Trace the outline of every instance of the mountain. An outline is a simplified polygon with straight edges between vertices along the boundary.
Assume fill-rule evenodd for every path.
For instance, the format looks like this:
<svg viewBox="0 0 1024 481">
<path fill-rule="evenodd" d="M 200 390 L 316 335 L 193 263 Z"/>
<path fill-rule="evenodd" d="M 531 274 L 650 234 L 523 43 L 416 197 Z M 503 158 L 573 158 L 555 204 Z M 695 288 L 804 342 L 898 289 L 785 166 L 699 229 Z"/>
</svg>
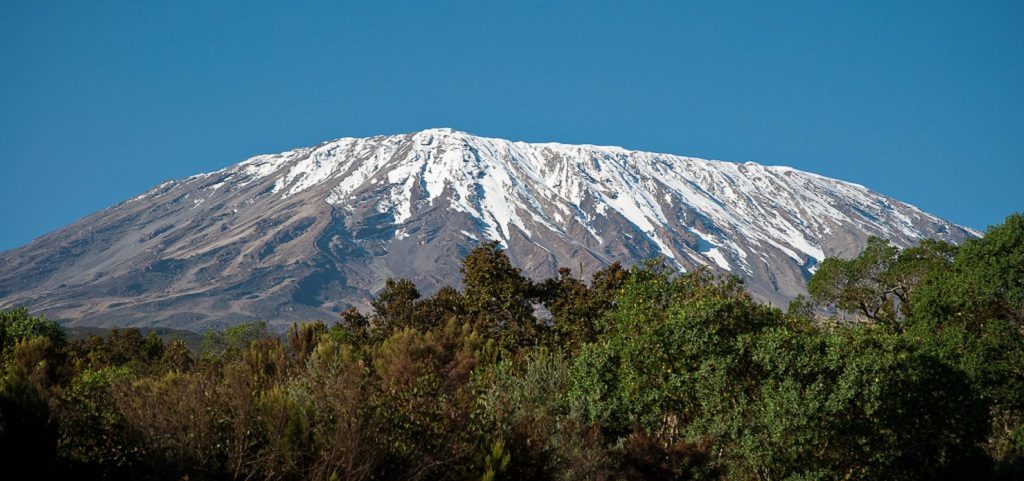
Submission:
<svg viewBox="0 0 1024 481">
<path fill-rule="evenodd" d="M 388 276 L 410 278 L 426 293 L 458 281 L 460 259 L 473 247 L 490 239 L 502 242 L 514 263 L 534 278 L 548 277 L 563 265 L 588 274 L 613 261 L 630 264 L 659 255 L 681 270 L 704 266 L 742 276 L 755 296 L 780 305 L 799 293 L 823 257 L 856 255 L 871 234 L 906 246 L 926 237 L 958 242 L 978 234 L 864 187 L 789 168 L 716 161 L 598 146 L 516 142 L 476 136 L 448 129 L 432 129 L 409 134 L 332 140 L 315 147 L 257 156 L 222 170 L 160 184 L 145 193 L 41 237 L 27 245 L 0 254 L 0 307 L 22 304 L 74 325 L 139 325 L 200 329 L 254 319 L 288 322 L 298 319 L 332 319 L 349 304 L 364 308 Z"/>
</svg>

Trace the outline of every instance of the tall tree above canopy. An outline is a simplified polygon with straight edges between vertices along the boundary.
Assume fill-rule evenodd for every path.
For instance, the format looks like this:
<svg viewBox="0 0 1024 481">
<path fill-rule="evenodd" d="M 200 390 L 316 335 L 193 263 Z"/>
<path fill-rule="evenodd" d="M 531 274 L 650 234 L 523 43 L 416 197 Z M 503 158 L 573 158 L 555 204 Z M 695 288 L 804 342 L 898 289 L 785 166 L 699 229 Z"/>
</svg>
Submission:
<svg viewBox="0 0 1024 481">
<path fill-rule="evenodd" d="M 384 338 L 396 331 L 408 327 L 414 327 L 415 301 L 420 298 L 420 294 L 414 283 L 407 279 L 398 279 L 388 278 L 383 289 L 378 293 L 375 300 L 371 304 L 374 309 L 373 325 Z"/>
<path fill-rule="evenodd" d="M 898 330 L 902 330 L 902 321 L 910 314 L 911 296 L 934 273 L 949 269 L 957 252 L 957 246 L 941 241 L 925 239 L 916 246 L 901 250 L 889 242 L 877 237 L 870 237 L 863 252 L 855 258 L 848 260 L 832 258 L 824 260 L 808 284 L 808 290 L 814 301 L 846 311 L 857 313 L 873 321 L 889 325 Z"/>
<path fill-rule="evenodd" d="M 463 276 L 465 309 L 473 318 L 479 330 L 490 337 L 501 338 L 508 344 L 517 345 L 525 345 L 534 344 L 538 335 L 539 327 L 533 315 L 534 286 L 532 281 L 523 275 L 520 269 L 514 266 L 498 242 L 490 242 L 473 249 L 464 260 L 461 269 Z"/>
<path fill-rule="evenodd" d="M 848 260 L 829 258 L 824 260 L 808 285 L 808 290 L 814 300 L 842 310 L 856 312 L 876 322 L 891 324 L 895 324 L 895 314 L 891 299 L 897 290 L 889 281 L 885 274 L 895 261 L 899 250 L 888 242 L 880 238 L 872 236 L 867 241 L 865 249 L 858 257 Z"/>
<path fill-rule="evenodd" d="M 1024 327 L 1024 214 L 1012 214 L 1001 224 L 990 227 L 982 238 L 969 240 L 961 246 L 949 268 L 935 272 L 927 281 L 927 288 L 913 301 L 913 312 L 920 317 L 944 321 L 953 321 L 974 323 L 994 319 L 1001 319 Z"/>
<path fill-rule="evenodd" d="M 977 312 L 984 318 L 1002 318 L 1024 325 L 1024 214 L 1010 215 L 1002 224 L 990 228 L 983 238 L 966 242 L 954 264 L 954 272 L 962 275 L 965 282 L 960 287 L 968 292 L 959 298 L 967 301 L 964 307 Z"/>
</svg>

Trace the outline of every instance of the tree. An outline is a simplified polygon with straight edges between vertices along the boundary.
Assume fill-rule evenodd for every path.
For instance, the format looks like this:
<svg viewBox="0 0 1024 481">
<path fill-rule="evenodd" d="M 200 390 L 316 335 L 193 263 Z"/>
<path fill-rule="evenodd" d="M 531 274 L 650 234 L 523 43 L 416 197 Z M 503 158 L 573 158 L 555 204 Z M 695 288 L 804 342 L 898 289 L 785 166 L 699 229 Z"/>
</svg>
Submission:
<svg viewBox="0 0 1024 481">
<path fill-rule="evenodd" d="M 910 300 L 920 285 L 933 274 L 947 270 L 952 266 L 958 252 L 958 246 L 944 241 L 929 239 L 923 239 L 915 246 L 909 247 L 900 251 L 895 261 L 889 267 L 883 276 L 887 284 L 891 285 L 893 293 L 899 299 L 902 317 L 910 314 Z"/>
<path fill-rule="evenodd" d="M 350 306 L 340 314 L 341 320 L 333 325 L 328 331 L 328 335 L 336 342 L 356 346 L 360 346 L 370 341 L 370 319 L 359 311 L 356 307 Z"/>
<path fill-rule="evenodd" d="M 60 444 L 61 454 L 73 462 L 77 471 L 89 473 L 89 477 L 104 479 L 115 478 L 124 475 L 144 458 L 144 453 L 136 439 L 132 439 L 132 432 L 119 407 L 114 393 L 117 389 L 116 385 L 131 382 L 133 378 L 132 370 L 126 367 L 106 367 L 96 370 L 87 369 L 74 377 L 61 397 L 60 422 Z"/>
<path fill-rule="evenodd" d="M 903 321 L 910 315 L 912 294 L 934 273 L 949 269 L 957 252 L 957 246 L 941 241 L 925 239 L 916 246 L 901 250 L 890 243 L 877 237 L 870 237 L 863 252 L 854 259 L 846 260 L 834 258 L 825 259 L 808 284 L 808 290 L 815 301 L 844 311 L 855 312 L 872 321 L 887 325 L 898 331 L 903 330 Z"/>
<path fill-rule="evenodd" d="M 296 355 L 297 359 L 300 363 L 304 363 L 308 357 L 315 349 L 320 338 L 326 331 L 326 326 L 320 321 L 313 322 L 293 323 L 290 327 L 288 333 L 288 342 L 292 352 Z"/>
<path fill-rule="evenodd" d="M 267 324 L 263 321 L 254 321 L 229 327 L 223 331 L 209 330 L 204 334 L 203 343 L 203 352 L 216 353 L 237 354 L 246 349 L 255 341 L 267 336 Z"/>
<path fill-rule="evenodd" d="M 564 267 L 560 268 L 556 277 L 548 279 L 536 287 L 539 298 L 544 306 L 551 314 L 552 343 L 573 352 L 583 344 L 594 341 L 603 328 L 600 321 L 605 312 L 613 307 L 619 290 L 629 277 L 629 273 L 616 262 L 596 272 L 592 278 L 589 286 L 572 275 L 571 269 Z"/>
<path fill-rule="evenodd" d="M 629 271 L 623 267 L 619 262 L 614 262 L 594 273 L 591 279 L 589 287 L 593 301 L 597 305 L 600 312 L 606 311 L 615 305 L 616 298 L 621 287 L 629 279 Z"/>
<path fill-rule="evenodd" d="M 559 269 L 557 276 L 546 280 L 538 287 L 542 293 L 543 305 L 551 314 L 552 329 L 555 343 L 571 350 L 575 350 L 584 343 L 591 342 L 596 339 L 597 330 L 593 321 L 600 317 L 599 306 L 595 303 L 590 290 L 583 281 L 572 276 L 570 269 L 564 267 Z"/>
<path fill-rule="evenodd" d="M 830 258 L 824 260 L 808 284 L 808 290 L 813 299 L 824 304 L 833 306 L 845 311 L 857 312 L 872 321 L 898 327 L 893 302 L 893 296 L 899 289 L 889 283 L 885 273 L 896 260 L 898 249 L 885 240 L 873 236 L 868 238 L 864 251 L 856 258 L 849 260 Z"/>
<path fill-rule="evenodd" d="M 458 479 L 457 472 L 469 468 L 468 456 L 472 454 L 473 430 L 468 428 L 475 405 L 474 398 L 465 390 L 484 346 L 484 340 L 465 325 L 450 322 L 442 328 L 427 332 L 407 328 L 399 331 L 372 349 L 371 357 L 373 394 L 367 405 L 368 415 L 373 416 L 377 430 L 367 442 L 376 443 L 384 457 L 379 479 Z"/>
<path fill-rule="evenodd" d="M 600 422 L 611 436 L 627 436 L 636 429 L 659 436 L 666 443 L 680 441 L 679 428 L 698 414 L 700 403 L 692 384 L 702 375 L 702 364 L 727 353 L 737 336 L 758 331 L 783 322 L 781 312 L 755 303 L 737 285 L 734 279 L 699 271 L 676 276 L 656 262 L 632 269 L 629 280 L 621 287 L 616 308 L 606 314 L 607 331 L 596 342 L 585 346 L 575 358 L 572 398 L 591 422 Z M 742 364 L 725 370 L 727 363 L 719 362 L 721 376 L 739 380 L 748 373 Z M 726 399 L 720 392 L 712 397 Z"/>
<path fill-rule="evenodd" d="M 122 329 L 114 328 L 105 337 L 90 335 L 88 340 L 73 342 L 73 351 L 84 358 L 90 368 L 98 370 L 107 367 L 129 365 L 138 370 L 147 369 L 154 361 L 162 356 L 164 349 L 164 345 L 162 341 L 154 332 L 143 338 L 140 330 L 135 328 Z"/>
<path fill-rule="evenodd" d="M 416 300 L 420 298 L 420 294 L 413 282 L 407 279 L 398 279 L 388 278 L 383 289 L 377 295 L 371 303 L 374 309 L 374 315 L 372 319 L 373 328 L 381 338 L 385 338 L 397 330 L 411 327 L 415 328 L 414 322 L 415 306 Z"/>
<path fill-rule="evenodd" d="M 161 355 L 160 362 L 163 370 L 173 372 L 182 373 L 191 371 L 194 367 L 195 363 L 191 353 L 182 339 L 174 339 L 167 344 Z"/>
<path fill-rule="evenodd" d="M 56 347 L 49 336 L 33 336 L 16 340 L 14 345 L 4 357 L 3 370 L 0 374 L 0 458 L 7 474 L 16 473 L 23 467 L 25 476 L 52 476 L 56 457 L 59 426 L 52 412 L 54 401 L 52 389 L 56 383 L 57 371 L 60 365 Z"/>
<path fill-rule="evenodd" d="M 446 325 L 449 321 L 462 319 L 465 315 L 465 303 L 462 294 L 452 286 L 445 286 L 438 290 L 434 295 L 417 301 L 415 305 L 415 324 L 419 329 L 428 330 L 435 329 Z"/>
<path fill-rule="evenodd" d="M 502 345 L 509 348 L 538 344 L 541 329 L 533 315 L 534 286 L 532 282 L 521 273 L 520 269 L 514 267 L 498 242 L 491 242 L 473 249 L 464 259 L 462 268 L 464 291 L 463 295 L 467 312 L 473 319 L 474 326 L 487 336 L 501 341 Z"/>
<path fill-rule="evenodd" d="M 6 355 L 12 350 L 17 341 L 23 340 L 34 337 L 47 337 L 57 348 L 64 345 L 66 338 L 63 329 L 54 321 L 47 319 L 43 316 L 31 316 L 26 307 L 19 307 L 0 312 L 0 355 Z"/>
<path fill-rule="evenodd" d="M 948 268 L 937 271 L 925 281 L 926 287 L 913 303 L 913 310 L 919 317 L 932 319 L 942 322 L 954 322 L 978 325 L 989 320 L 1002 319 L 1024 327 L 1024 214 L 1015 214 L 1007 217 L 1003 223 L 989 228 L 983 238 L 967 240 L 959 249 L 953 262 Z"/>
</svg>

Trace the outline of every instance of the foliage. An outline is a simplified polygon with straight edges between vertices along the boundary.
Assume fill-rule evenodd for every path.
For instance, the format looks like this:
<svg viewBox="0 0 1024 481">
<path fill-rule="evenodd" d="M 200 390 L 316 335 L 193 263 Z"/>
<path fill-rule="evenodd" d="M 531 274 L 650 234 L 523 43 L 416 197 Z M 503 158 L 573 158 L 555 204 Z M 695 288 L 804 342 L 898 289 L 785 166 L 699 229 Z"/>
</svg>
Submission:
<svg viewBox="0 0 1024 481">
<path fill-rule="evenodd" d="M 325 334 L 327 330 L 325 324 L 318 321 L 316 322 L 293 323 L 289 329 L 288 334 L 288 340 L 289 346 L 300 362 L 304 362 L 316 347 L 320 337 Z"/>
<path fill-rule="evenodd" d="M 202 348 L 204 352 L 234 354 L 240 352 L 249 346 L 253 342 L 267 335 L 267 324 L 263 321 L 243 323 L 228 328 L 222 331 L 214 330 L 205 331 Z"/>
<path fill-rule="evenodd" d="M 21 307 L 0 312 L 0 356 L 7 356 L 18 341 L 34 337 L 46 337 L 56 346 L 62 345 L 66 339 L 65 333 L 56 322 L 47 319 L 41 316 L 31 316 L 27 308 Z"/>
<path fill-rule="evenodd" d="M 383 289 L 378 293 L 376 298 L 372 303 L 374 310 L 373 325 L 379 336 L 383 338 L 389 337 L 393 332 L 414 326 L 415 301 L 421 297 L 414 283 L 406 279 L 398 279 L 388 278 Z"/>
<path fill-rule="evenodd" d="M 61 450 L 71 463 L 83 471 L 91 471 L 93 476 L 108 478 L 118 473 L 132 472 L 135 464 L 142 456 L 142 446 L 131 438 L 131 428 L 115 403 L 111 402 L 117 383 L 130 382 L 134 374 L 126 367 L 108 367 L 98 370 L 85 370 L 74 377 L 61 397 L 61 428 L 59 444 Z"/>
<path fill-rule="evenodd" d="M 923 291 L 911 304 L 914 312 L 919 318 L 948 323 L 957 323 L 977 326 L 986 321 L 999 319 L 1014 323 L 1017 327 L 1024 327 L 1024 214 L 1016 214 L 1008 217 L 1004 223 L 990 228 L 982 238 L 969 240 L 963 244 L 949 268 L 934 271 L 927 277 Z"/>
<path fill-rule="evenodd" d="M 424 298 L 409 280 L 389 280 L 367 314 L 350 307 L 331 327 L 321 322 L 295 323 L 280 337 L 260 321 L 206 333 L 202 354 L 129 328 L 68 343 L 57 324 L 19 309 L 0 312 L 0 462 L 26 477 L 108 479 L 519 480 L 697 479 L 762 480 L 873 480 L 1024 479 L 1024 324 L 1021 317 L 1024 222 L 1019 214 L 960 247 L 930 240 L 903 250 L 875 238 L 854 260 L 826 259 L 810 282 L 811 297 L 796 298 L 786 312 L 753 301 L 737 278 L 699 270 L 679 275 L 656 259 L 628 270 L 614 264 L 585 278 L 563 268 L 555 278 L 535 282 L 523 276 L 497 244 L 484 244 L 465 257 L 462 292 L 450 286 Z"/>
<path fill-rule="evenodd" d="M 628 275 L 619 263 L 615 263 L 595 273 L 589 286 L 581 279 L 573 277 L 569 268 L 560 268 L 557 277 L 547 280 L 539 286 L 544 307 L 550 311 L 554 344 L 573 351 L 577 350 L 583 343 L 595 341 L 603 326 L 599 322 L 603 315 L 615 305 L 615 297 Z"/>
<path fill-rule="evenodd" d="M 0 387 L 0 462 L 0 466 L 21 466 L 26 476 L 51 476 L 55 474 L 54 460 L 58 459 L 57 442 L 60 425 L 53 415 L 54 396 L 52 389 L 55 382 L 57 357 L 54 344 L 49 336 L 16 339 L 9 355 L 5 355 Z"/>
<path fill-rule="evenodd" d="M 903 329 L 903 320 L 909 315 L 911 295 L 932 273 L 943 271 L 951 265 L 957 250 L 956 245 L 934 240 L 924 240 L 916 246 L 900 251 L 897 247 L 886 241 L 876 237 L 869 237 L 865 250 L 857 257 L 849 260 L 830 258 L 822 262 L 818 270 L 808 284 L 808 290 L 815 300 L 842 310 L 854 312 L 872 321 L 885 324 L 897 330 Z"/>
<path fill-rule="evenodd" d="M 533 315 L 534 287 L 532 281 L 524 276 L 511 262 L 497 242 L 491 242 L 473 250 L 464 259 L 462 267 L 464 290 L 464 305 L 468 315 L 472 317 L 474 327 L 489 338 L 498 340 L 503 346 L 511 349 L 535 344 L 539 338 L 541 327 Z"/>
</svg>

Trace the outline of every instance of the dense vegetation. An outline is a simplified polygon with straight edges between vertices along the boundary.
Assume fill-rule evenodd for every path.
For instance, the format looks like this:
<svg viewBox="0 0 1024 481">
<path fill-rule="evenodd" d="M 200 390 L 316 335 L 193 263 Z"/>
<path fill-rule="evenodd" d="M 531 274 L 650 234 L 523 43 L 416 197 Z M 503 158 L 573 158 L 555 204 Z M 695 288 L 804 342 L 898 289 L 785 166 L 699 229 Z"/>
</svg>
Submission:
<svg viewBox="0 0 1024 481">
<path fill-rule="evenodd" d="M 947 479 L 1023 479 L 1024 458 L 1024 216 L 1016 215 L 960 247 L 930 240 L 903 251 L 875 238 L 857 259 L 824 261 L 808 286 L 812 297 L 797 299 L 786 312 L 752 301 L 738 280 L 701 271 L 677 275 L 653 262 L 627 270 L 615 265 L 593 274 L 588 284 L 565 269 L 555 278 L 536 283 L 524 277 L 494 243 L 473 250 L 464 261 L 463 291 L 447 287 L 426 298 L 407 280 L 389 280 L 367 316 L 351 308 L 336 322 L 294 324 L 286 336 L 271 336 L 260 322 L 207 333 L 201 353 L 130 329 L 70 342 L 57 324 L 19 309 L 0 313 L 0 459 L 5 478 L 74 475 L 76 479 L 441 479 L 464 480 L 535 479 L 924 480 Z"/>
</svg>

